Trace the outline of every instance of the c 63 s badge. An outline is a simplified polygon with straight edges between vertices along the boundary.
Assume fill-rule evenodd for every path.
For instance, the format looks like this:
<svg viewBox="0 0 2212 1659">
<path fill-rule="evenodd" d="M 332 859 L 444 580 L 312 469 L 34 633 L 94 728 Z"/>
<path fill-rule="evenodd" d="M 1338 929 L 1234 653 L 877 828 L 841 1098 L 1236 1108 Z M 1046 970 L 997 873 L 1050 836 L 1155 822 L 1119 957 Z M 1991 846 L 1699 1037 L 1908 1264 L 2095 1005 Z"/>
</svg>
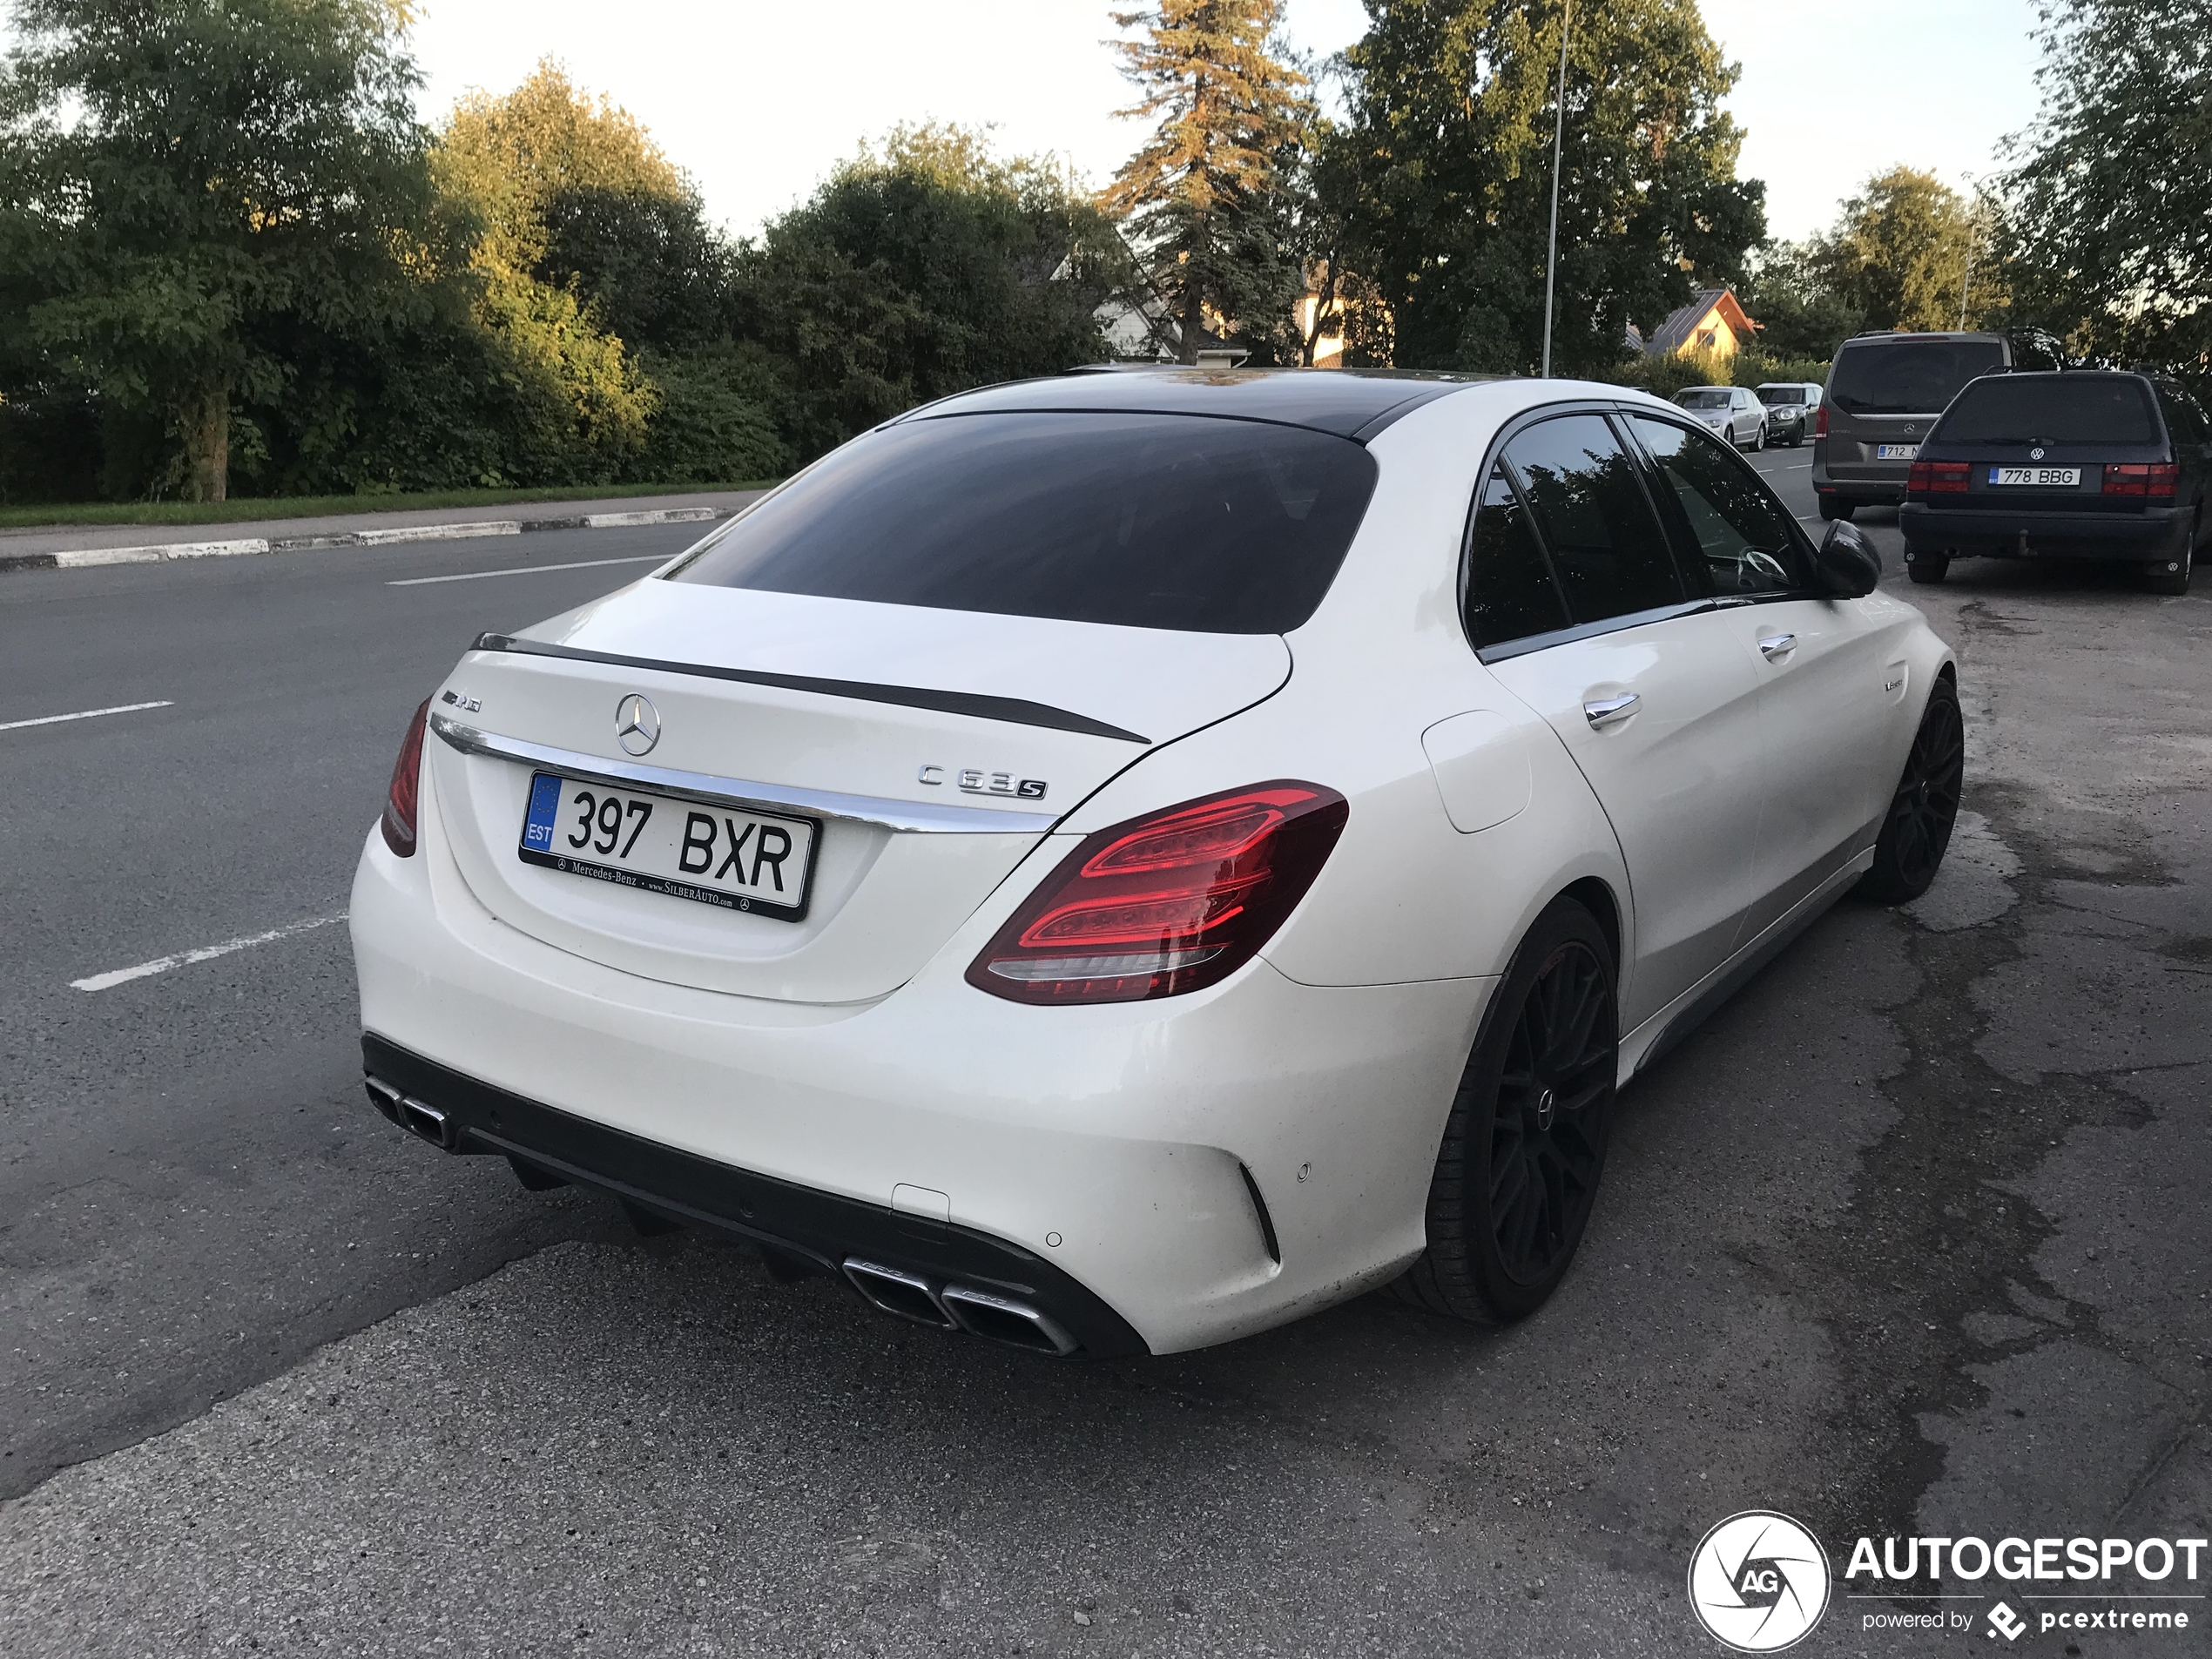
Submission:
<svg viewBox="0 0 2212 1659">
<path fill-rule="evenodd" d="M 1049 788 L 1045 779 L 1017 779 L 1008 772 L 991 772 L 979 768 L 948 768 L 941 765 L 926 764 L 918 768 L 918 782 L 932 786 L 943 785 L 949 776 L 961 792 L 971 793 L 1034 800 L 1044 799 Z"/>
</svg>

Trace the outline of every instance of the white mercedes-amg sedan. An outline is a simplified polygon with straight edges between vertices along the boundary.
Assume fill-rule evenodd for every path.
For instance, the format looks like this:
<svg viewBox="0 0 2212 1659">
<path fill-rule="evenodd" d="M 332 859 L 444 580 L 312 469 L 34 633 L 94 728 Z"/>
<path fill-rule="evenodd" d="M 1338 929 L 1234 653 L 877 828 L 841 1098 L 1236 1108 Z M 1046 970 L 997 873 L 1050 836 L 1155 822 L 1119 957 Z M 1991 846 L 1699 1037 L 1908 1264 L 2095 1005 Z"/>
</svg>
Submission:
<svg viewBox="0 0 2212 1659">
<path fill-rule="evenodd" d="M 1618 1090 L 1846 890 L 1901 900 L 1932 879 L 1958 807 L 1964 748 L 1952 655 L 1912 608 L 1875 591 L 1880 561 L 1846 523 L 1817 547 L 1750 468 L 1683 410 L 1603 384 L 1344 373 L 1078 372 L 957 396 L 894 420 L 832 453 L 645 579 L 518 634 L 482 636 L 415 717 L 351 900 L 369 1096 L 389 1118 L 451 1152 L 504 1155 L 527 1186 L 581 1184 L 617 1195 L 642 1228 L 691 1225 L 753 1242 L 778 1274 L 834 1274 L 887 1313 L 1059 1354 L 1163 1353 L 1240 1337 L 1382 1285 L 1443 1314 L 1492 1322 L 1527 1316 L 1561 1283 L 1592 1213 Z"/>
</svg>

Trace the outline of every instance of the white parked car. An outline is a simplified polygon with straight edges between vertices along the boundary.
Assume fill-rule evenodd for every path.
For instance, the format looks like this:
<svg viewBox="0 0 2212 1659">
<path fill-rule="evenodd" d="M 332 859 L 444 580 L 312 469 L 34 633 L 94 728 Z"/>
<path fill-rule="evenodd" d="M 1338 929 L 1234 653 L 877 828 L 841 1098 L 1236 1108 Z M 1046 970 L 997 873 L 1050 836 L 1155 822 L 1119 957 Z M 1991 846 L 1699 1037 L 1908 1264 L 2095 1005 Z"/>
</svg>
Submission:
<svg viewBox="0 0 2212 1659">
<path fill-rule="evenodd" d="M 1593 383 L 1170 370 L 1066 377 L 986 389 L 921 408 L 846 444 L 646 579 L 513 637 L 483 636 L 415 717 L 351 904 L 370 1096 L 392 1118 L 452 1151 L 505 1154 L 529 1185 L 584 1183 L 616 1193 L 644 1224 L 690 1224 L 755 1241 L 778 1271 L 837 1273 L 887 1312 L 1061 1353 L 1164 1352 L 1237 1338 L 1386 1285 L 1440 1312 L 1495 1322 L 1532 1312 L 1562 1278 L 1592 1211 L 1618 1089 L 1855 883 L 1896 899 L 1926 887 L 1958 806 L 1962 741 L 1952 656 L 1911 607 L 1873 591 L 1879 563 L 1848 524 L 1818 548 L 1737 455 L 1658 399 Z"/>
<path fill-rule="evenodd" d="M 1725 437 L 1739 448 L 1757 451 L 1765 448 L 1770 434 L 1770 417 L 1765 405 L 1749 389 L 1738 387 L 1703 386 L 1686 388 L 1675 395 L 1674 404 L 1686 410 L 1712 431 Z"/>
</svg>

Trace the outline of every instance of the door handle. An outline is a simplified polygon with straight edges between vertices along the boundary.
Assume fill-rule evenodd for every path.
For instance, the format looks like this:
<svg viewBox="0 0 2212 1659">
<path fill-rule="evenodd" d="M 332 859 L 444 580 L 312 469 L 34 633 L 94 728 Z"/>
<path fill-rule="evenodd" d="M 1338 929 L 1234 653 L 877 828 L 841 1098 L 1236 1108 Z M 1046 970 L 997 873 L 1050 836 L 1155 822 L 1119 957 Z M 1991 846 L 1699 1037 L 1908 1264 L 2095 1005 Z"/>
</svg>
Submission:
<svg viewBox="0 0 2212 1659">
<path fill-rule="evenodd" d="M 1587 720 L 1592 729 L 1601 729 L 1624 720 L 1634 712 L 1640 700 L 1638 693 L 1629 692 L 1610 698 L 1586 700 L 1583 706 Z"/>
<path fill-rule="evenodd" d="M 1794 649 L 1797 643 L 1796 636 L 1790 632 L 1762 638 L 1757 642 L 1759 651 L 1767 660 L 1772 661 L 1789 655 Z"/>
</svg>

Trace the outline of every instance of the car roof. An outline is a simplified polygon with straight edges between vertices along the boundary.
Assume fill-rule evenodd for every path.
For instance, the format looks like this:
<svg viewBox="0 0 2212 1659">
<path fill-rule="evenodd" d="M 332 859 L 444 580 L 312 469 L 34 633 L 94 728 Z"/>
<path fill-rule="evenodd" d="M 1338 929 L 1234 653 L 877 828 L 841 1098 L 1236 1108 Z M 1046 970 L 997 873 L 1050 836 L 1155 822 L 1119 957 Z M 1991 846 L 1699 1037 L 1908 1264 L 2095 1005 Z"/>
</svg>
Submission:
<svg viewBox="0 0 2212 1659">
<path fill-rule="evenodd" d="M 2006 335 L 1982 331 L 1874 331 L 1853 335 L 1844 341 L 1838 349 L 1858 346 L 1909 343 L 1934 341 L 2005 343 Z"/>
<path fill-rule="evenodd" d="M 2141 381 L 2153 380 L 2154 376 L 2137 371 L 2092 368 L 2074 368 L 2057 370 L 2013 371 L 2001 376 L 1978 376 L 1977 379 L 2001 379 L 2009 383 L 2034 379 L 2074 380 L 2126 378 Z"/>
<path fill-rule="evenodd" d="M 1050 378 L 1011 382 L 956 395 L 910 412 L 900 420 L 1007 412 L 1158 413 L 1247 420 L 1302 427 L 1363 442 L 1412 409 L 1472 385 L 1514 377 L 1413 371 L 1290 368 L 1258 370 L 1170 368 L 1124 368 L 1103 365 Z"/>
</svg>

